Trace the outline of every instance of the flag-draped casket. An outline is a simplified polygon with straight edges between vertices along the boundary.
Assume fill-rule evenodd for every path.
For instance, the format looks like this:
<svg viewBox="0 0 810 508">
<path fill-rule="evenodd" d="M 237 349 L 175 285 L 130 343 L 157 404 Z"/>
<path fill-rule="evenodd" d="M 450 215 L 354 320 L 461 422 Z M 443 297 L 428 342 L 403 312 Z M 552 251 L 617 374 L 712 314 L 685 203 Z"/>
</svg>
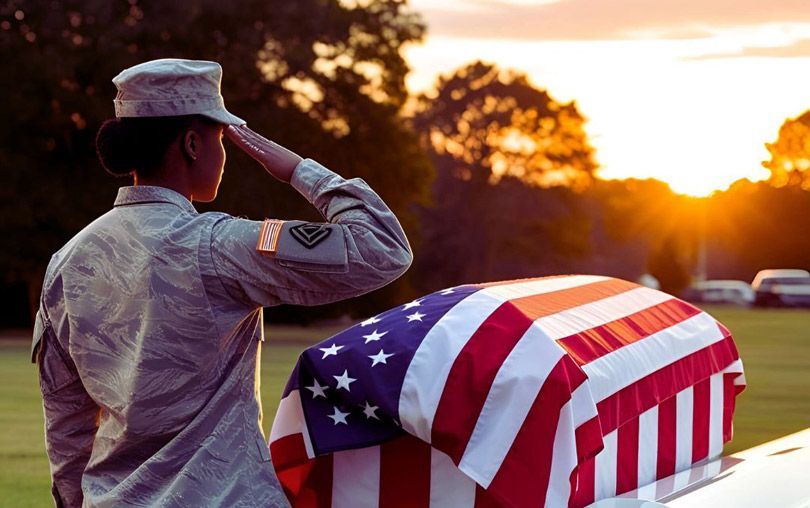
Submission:
<svg viewBox="0 0 810 508">
<path fill-rule="evenodd" d="M 730 439 L 735 396 L 744 386 L 741 363 L 731 335 L 724 326 L 694 306 L 661 292 L 618 279 L 599 276 L 563 276 L 460 286 L 433 293 L 370 318 L 303 352 L 285 389 L 271 433 L 270 448 L 275 470 L 293 506 L 411 506 L 579 506 L 627 491 L 721 453 L 723 443 Z"/>
</svg>

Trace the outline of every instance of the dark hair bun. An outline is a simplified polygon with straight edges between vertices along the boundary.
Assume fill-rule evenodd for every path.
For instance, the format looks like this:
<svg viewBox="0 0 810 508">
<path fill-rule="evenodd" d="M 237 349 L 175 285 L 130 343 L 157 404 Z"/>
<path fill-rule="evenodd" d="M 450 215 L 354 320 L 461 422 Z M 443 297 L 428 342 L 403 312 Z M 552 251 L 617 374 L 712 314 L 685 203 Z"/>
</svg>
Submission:
<svg viewBox="0 0 810 508">
<path fill-rule="evenodd" d="M 96 136 L 96 150 L 100 161 L 106 171 L 117 177 L 129 175 L 134 172 L 143 177 L 151 176 L 160 171 L 170 145 L 187 129 L 197 126 L 216 126 L 218 122 L 200 115 L 186 115 L 182 116 L 156 117 L 134 117 L 114 118 L 104 121 Z"/>
<path fill-rule="evenodd" d="M 137 154 L 137 147 L 132 145 L 134 140 L 128 133 L 127 127 L 120 118 L 114 118 L 105 121 L 98 131 L 96 139 L 96 149 L 100 162 L 107 172 L 117 177 L 126 176 L 132 173 L 135 169 Z"/>
</svg>

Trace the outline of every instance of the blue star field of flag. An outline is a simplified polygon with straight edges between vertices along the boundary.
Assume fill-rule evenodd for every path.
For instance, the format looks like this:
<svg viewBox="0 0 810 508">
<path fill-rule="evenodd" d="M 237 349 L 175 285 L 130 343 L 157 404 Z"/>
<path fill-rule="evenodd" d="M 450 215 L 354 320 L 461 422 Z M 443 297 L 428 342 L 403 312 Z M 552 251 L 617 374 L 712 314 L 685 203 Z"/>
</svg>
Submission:
<svg viewBox="0 0 810 508">
<path fill-rule="evenodd" d="M 398 410 L 400 394 L 408 367 L 417 349 L 434 324 L 460 301 L 482 288 L 472 285 L 465 285 L 439 291 L 391 309 L 368 319 L 308 349 L 301 355 L 284 392 L 284 398 L 294 389 L 298 389 L 310 438 L 316 455 L 378 444 L 402 434 Z"/>
</svg>

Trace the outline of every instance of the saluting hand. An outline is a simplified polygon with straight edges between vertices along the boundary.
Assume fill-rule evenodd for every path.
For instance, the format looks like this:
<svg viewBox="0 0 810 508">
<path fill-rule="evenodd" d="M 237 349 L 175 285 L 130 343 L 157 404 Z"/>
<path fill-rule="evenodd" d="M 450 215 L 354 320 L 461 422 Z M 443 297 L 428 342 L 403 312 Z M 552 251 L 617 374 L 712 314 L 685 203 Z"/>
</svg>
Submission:
<svg viewBox="0 0 810 508">
<path fill-rule="evenodd" d="M 302 158 L 293 152 L 253 131 L 245 125 L 236 126 L 231 125 L 226 128 L 225 133 L 237 146 L 257 161 L 274 177 L 286 183 L 290 182 L 294 170 Z"/>
</svg>

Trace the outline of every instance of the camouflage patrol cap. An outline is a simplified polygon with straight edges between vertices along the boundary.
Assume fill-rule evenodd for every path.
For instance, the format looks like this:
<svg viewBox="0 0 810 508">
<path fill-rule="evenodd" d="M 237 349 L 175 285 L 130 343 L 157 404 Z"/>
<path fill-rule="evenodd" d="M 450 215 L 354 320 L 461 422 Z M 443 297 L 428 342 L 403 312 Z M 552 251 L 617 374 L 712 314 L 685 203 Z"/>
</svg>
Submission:
<svg viewBox="0 0 810 508">
<path fill-rule="evenodd" d="M 120 73 L 112 80 L 118 90 L 114 103 L 116 117 L 155 117 L 200 114 L 223 124 L 242 125 L 245 121 L 227 111 L 220 90 L 222 68 L 217 62 L 209 61 L 166 58 L 148 61 L 126 69 Z"/>
</svg>

